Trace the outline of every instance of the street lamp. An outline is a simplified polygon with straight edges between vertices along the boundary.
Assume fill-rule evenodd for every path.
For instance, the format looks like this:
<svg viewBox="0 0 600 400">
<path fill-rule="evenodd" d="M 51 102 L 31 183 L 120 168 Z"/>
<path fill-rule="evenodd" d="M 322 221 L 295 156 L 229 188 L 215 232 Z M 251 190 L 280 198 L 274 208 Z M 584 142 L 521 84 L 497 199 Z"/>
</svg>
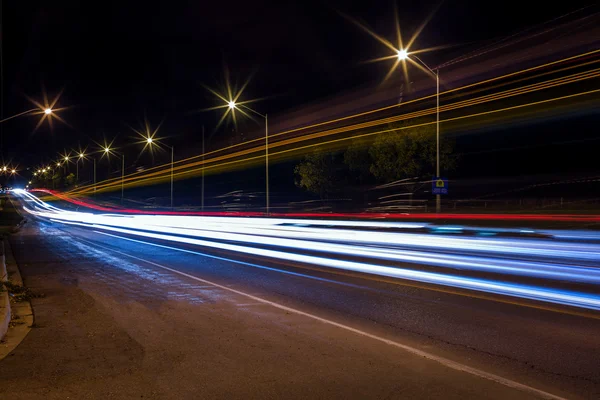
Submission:
<svg viewBox="0 0 600 400">
<path fill-rule="evenodd" d="M 440 179 L 440 132 L 439 128 L 440 120 L 440 96 L 439 73 L 439 68 L 432 69 L 417 56 L 413 54 L 412 57 L 416 60 L 432 74 L 435 76 L 436 82 L 436 179 Z M 404 49 L 398 50 L 398 59 L 404 62 L 407 60 L 417 64 L 411 58 L 409 53 Z M 441 213 L 441 195 L 436 193 L 436 212 Z"/>
<path fill-rule="evenodd" d="M 243 108 L 244 109 L 251 112 L 256 115 L 263 118 L 265 122 L 265 161 L 266 183 L 266 214 L 268 217 L 270 213 L 269 184 L 269 163 L 268 140 L 268 115 L 264 113 L 264 115 L 241 103 L 239 104 L 232 100 L 229 100 L 227 104 L 230 110 Z"/>
<path fill-rule="evenodd" d="M 50 108 L 46 108 L 44 111 L 45 114 L 48 115 L 52 113 L 52 109 Z"/>
<path fill-rule="evenodd" d="M 83 152 L 80 152 L 78 158 L 76 160 L 76 181 L 78 184 L 78 165 L 79 161 L 84 159 L 85 155 Z"/>
<path fill-rule="evenodd" d="M 170 204 L 172 210 L 174 207 L 174 146 L 168 146 L 171 150 L 171 157 L 170 180 Z M 152 136 L 147 136 L 145 140 L 148 146 L 159 145 L 157 144 L 158 140 L 154 140 Z M 144 150 L 146 147 L 144 145 Z"/>
<path fill-rule="evenodd" d="M 17 117 L 22 116 L 29 114 L 36 113 L 34 112 L 38 112 L 41 110 L 38 108 L 34 108 L 14 115 L 1 120 L 0 119 L 0 123 L 10 120 Z M 52 111 L 50 109 L 50 114 Z M 45 113 L 48 114 L 49 114 L 49 113 Z"/>
<path fill-rule="evenodd" d="M 125 157 L 124 153 L 118 153 L 113 151 L 110 147 L 106 146 L 103 149 L 104 154 L 109 155 L 112 153 L 115 154 L 120 155 L 122 159 L 121 190 L 121 203 L 123 203 L 124 197 L 124 181 L 125 161 Z"/>
</svg>

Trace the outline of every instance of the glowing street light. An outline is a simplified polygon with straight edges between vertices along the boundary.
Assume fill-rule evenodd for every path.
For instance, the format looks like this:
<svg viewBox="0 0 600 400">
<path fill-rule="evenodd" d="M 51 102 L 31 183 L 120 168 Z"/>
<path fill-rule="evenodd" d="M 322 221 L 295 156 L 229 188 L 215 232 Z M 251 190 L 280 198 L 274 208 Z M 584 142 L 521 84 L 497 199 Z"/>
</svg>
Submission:
<svg viewBox="0 0 600 400">
<path fill-rule="evenodd" d="M 17 172 L 15 169 L 12 169 L 11 173 L 14 174 Z"/>
<path fill-rule="evenodd" d="M 53 112 L 51 108 L 46 108 L 44 111 L 45 114 L 48 115 L 52 113 Z"/>
<path fill-rule="evenodd" d="M 261 114 L 249 107 L 248 104 L 259 100 L 247 100 L 241 101 L 239 100 L 248 84 L 249 79 L 242 85 L 240 89 L 233 89 L 229 81 L 228 71 L 226 69 L 226 85 L 227 95 L 223 95 L 216 91 L 206 86 L 204 87 L 223 102 L 220 105 L 203 110 L 206 111 L 220 109 L 226 109 L 222 116 L 217 124 L 217 129 L 230 113 L 235 126 L 236 124 L 236 110 L 247 117 L 252 118 L 251 113 L 263 118 L 265 122 L 265 161 L 266 183 L 266 214 L 269 215 L 270 206 L 269 187 L 269 167 L 268 128 L 268 119 L 267 114 Z"/>
<path fill-rule="evenodd" d="M 397 40 L 397 44 L 393 43 L 377 34 L 354 18 L 344 15 L 344 17 L 367 33 L 378 41 L 383 45 L 392 51 L 392 55 L 379 58 L 373 61 L 382 61 L 392 59 L 396 59 L 384 80 L 385 82 L 400 63 L 403 69 L 405 80 L 408 84 L 407 61 L 424 72 L 435 77 L 436 81 L 436 174 L 439 179 L 440 175 L 440 150 L 439 127 L 440 100 L 439 77 L 439 68 L 432 69 L 419 58 L 417 54 L 423 53 L 434 49 L 428 49 L 412 50 L 411 46 L 427 23 L 431 19 L 431 15 L 417 30 L 407 44 L 403 43 L 402 37 L 399 24 L 397 8 L 395 11 L 395 24 Z M 439 194 L 436 197 L 436 212 L 441 212 L 441 198 Z"/>
<path fill-rule="evenodd" d="M 161 146 L 161 139 L 159 138 L 155 139 L 155 136 L 160 128 L 162 122 L 152 131 L 147 120 L 145 120 L 145 126 L 143 130 L 139 131 L 133 128 L 132 129 L 144 140 L 137 143 L 145 143 L 142 152 L 144 152 L 147 147 L 151 153 L 153 150 L 153 146 L 160 148 Z M 165 145 L 171 149 L 171 157 L 170 180 L 170 198 L 171 210 L 174 206 L 174 146 Z"/>
</svg>

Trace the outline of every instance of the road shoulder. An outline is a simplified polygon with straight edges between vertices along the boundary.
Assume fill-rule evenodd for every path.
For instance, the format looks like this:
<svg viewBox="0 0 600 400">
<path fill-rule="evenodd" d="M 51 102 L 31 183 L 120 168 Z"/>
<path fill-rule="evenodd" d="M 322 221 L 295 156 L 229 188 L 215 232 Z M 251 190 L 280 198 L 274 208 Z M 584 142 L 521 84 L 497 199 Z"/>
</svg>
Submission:
<svg viewBox="0 0 600 400">
<path fill-rule="evenodd" d="M 29 299 L 31 293 L 24 287 L 22 278 L 17 264 L 12 253 L 8 239 L 4 239 L 2 243 L 4 251 L 2 262 L 3 269 L 0 275 L 4 272 L 6 277 L 6 290 L 2 293 L 6 298 L 7 302 L 8 316 L 6 325 L 7 329 L 4 332 L 0 331 L 0 356 L 0 360 L 4 358 L 12 352 L 25 338 L 32 328 L 34 321 L 33 311 Z"/>
</svg>

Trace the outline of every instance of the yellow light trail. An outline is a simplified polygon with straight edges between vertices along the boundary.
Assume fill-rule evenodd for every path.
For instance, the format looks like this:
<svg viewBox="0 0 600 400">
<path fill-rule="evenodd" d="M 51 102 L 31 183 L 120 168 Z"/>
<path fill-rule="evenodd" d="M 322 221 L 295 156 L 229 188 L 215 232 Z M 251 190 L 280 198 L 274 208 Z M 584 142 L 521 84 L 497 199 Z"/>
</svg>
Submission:
<svg viewBox="0 0 600 400">
<path fill-rule="evenodd" d="M 512 89 L 499 93 L 487 95 L 474 99 L 465 100 L 440 107 L 440 112 L 446 112 L 466 107 L 470 107 L 519 95 L 572 83 L 587 79 L 591 79 L 599 76 L 600 69 L 595 69 L 590 71 L 574 74 L 566 77 L 558 78 L 545 82 L 541 82 L 518 88 Z M 431 115 L 436 112 L 435 107 L 430 109 L 422 110 L 387 118 L 316 133 L 292 138 L 273 143 L 269 148 L 275 148 L 292 144 L 302 141 L 310 140 L 341 133 L 368 128 L 384 124 L 408 120 Z M 176 166 L 175 170 L 185 169 L 204 164 L 208 164 L 220 161 L 243 156 L 260 151 L 264 151 L 264 146 L 260 146 L 233 153 L 215 157 L 202 161 Z M 100 189 L 115 184 L 120 184 L 121 180 L 119 179 L 112 182 L 106 182 L 96 187 Z M 163 170 L 143 175 L 147 178 L 160 175 L 169 172 Z M 94 186 L 89 186 L 76 191 L 78 193 L 83 193 L 90 189 Z M 144 177 L 140 177 L 127 176 L 126 182 Z"/>
<path fill-rule="evenodd" d="M 435 109 L 430 109 L 400 116 L 390 118 L 383 121 L 376 121 L 330 131 L 321 132 L 306 136 L 298 137 L 274 143 L 270 148 L 275 148 L 288 145 L 295 143 L 319 138 L 342 132 L 370 127 L 397 121 L 413 119 L 429 115 L 435 112 Z M 176 170 L 188 169 L 193 167 L 239 157 L 257 152 L 258 151 L 263 151 L 264 146 L 260 146 L 262 147 L 249 149 L 235 153 L 212 158 L 203 162 L 201 161 L 176 167 Z M 561 78 L 554 81 L 550 84 L 536 84 L 530 86 L 539 90 L 558 85 L 575 82 L 580 80 L 598 76 L 598 72 L 586 73 L 579 77 L 575 75 L 571 77 Z M 521 94 L 521 92 L 528 92 L 529 88 L 518 88 L 507 92 L 505 95 L 497 94 L 486 96 L 485 101 L 490 101 L 508 97 L 515 94 Z M 461 104 L 453 104 L 443 107 L 442 112 L 484 103 L 476 99 L 466 101 Z M 128 182 L 138 179 L 145 181 L 153 177 L 160 179 L 160 176 L 170 172 L 162 170 L 140 177 L 131 177 L 125 180 Z M 112 186 L 112 182 L 96 186 L 100 189 Z M 246 161 L 263 157 L 261 156 L 246 158 L 240 161 Z M 86 189 L 76 191 L 80 194 L 90 191 Z M 113 185 L 120 185 L 120 179 Z M 227 164 L 221 163 L 211 168 Z"/>
<path fill-rule="evenodd" d="M 490 110 L 482 112 L 444 119 L 439 122 L 445 123 L 499 113 L 548 103 L 591 94 L 600 92 L 600 88 L 599 89 L 548 99 L 518 105 L 495 110 Z M 433 121 L 419 124 L 367 133 L 353 136 L 316 143 L 272 153 L 274 157 L 278 155 L 294 152 L 299 152 L 311 148 L 362 138 L 384 133 L 415 128 L 418 127 L 432 125 L 437 122 Z M 179 172 L 174 175 L 179 177 L 204 170 L 204 171 L 228 165 L 262 159 L 262 155 L 212 165 Z M 169 175 L 143 178 L 137 181 L 126 184 L 127 188 L 150 182 L 156 182 L 162 179 L 168 179 Z M 107 191 L 111 188 L 105 188 L 101 191 Z"/>
<path fill-rule="evenodd" d="M 600 49 L 596 50 L 547 63 L 482 81 L 445 91 L 440 94 L 441 96 L 478 86 L 534 71 L 562 63 L 582 58 L 599 53 Z M 406 105 L 434 98 L 435 94 L 415 99 L 405 102 L 399 105 L 397 104 L 363 112 L 352 115 L 297 128 L 270 135 L 270 139 L 274 140 L 278 137 L 303 130 L 308 130 L 313 128 L 364 116 Z M 198 155 L 177 161 L 175 164 L 181 164 L 196 159 L 243 146 L 262 141 L 262 137 L 245 142 L 233 145 L 207 152 L 203 155 Z M 128 178 L 146 174 L 150 171 L 167 167 L 166 164 L 150 168 L 142 171 L 127 175 Z M 579 67 L 597 62 L 597 60 L 575 65 L 561 69 L 542 73 L 540 76 L 558 72 L 562 70 Z M 104 185 L 113 182 L 120 182 L 121 178 L 113 178 L 105 181 Z M 93 185 L 81 186 L 79 190 L 85 190 Z M 519 81 L 536 78 L 534 77 L 521 78 Z M 516 83 L 514 82 L 508 82 L 499 86 Z M 493 89 L 491 88 L 484 88 L 477 91 Z M 204 160 L 208 163 L 210 160 Z M 257 147 L 259 149 L 264 147 Z"/>
</svg>

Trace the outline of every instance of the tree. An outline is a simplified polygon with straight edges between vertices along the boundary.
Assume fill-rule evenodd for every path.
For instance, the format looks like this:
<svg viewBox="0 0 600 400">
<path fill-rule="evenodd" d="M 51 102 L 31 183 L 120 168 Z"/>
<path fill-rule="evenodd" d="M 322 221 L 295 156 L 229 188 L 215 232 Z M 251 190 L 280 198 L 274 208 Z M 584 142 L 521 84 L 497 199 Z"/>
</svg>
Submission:
<svg viewBox="0 0 600 400">
<path fill-rule="evenodd" d="M 72 173 L 71 173 L 66 176 L 65 181 L 67 187 L 73 186 L 75 184 L 76 178 L 74 174 Z"/>
<path fill-rule="evenodd" d="M 373 180 L 388 183 L 408 178 L 414 178 L 415 186 L 406 188 L 411 193 L 415 191 L 421 178 L 434 175 L 436 170 L 436 133 L 434 124 L 413 127 L 413 123 L 388 125 L 388 132 L 381 133 L 371 142 L 364 140 L 355 140 L 343 152 L 327 153 L 318 150 L 307 156 L 294 168 L 297 178 L 296 185 L 323 197 L 331 193 L 339 191 L 341 184 L 363 184 Z M 444 136 L 440 143 L 440 165 L 442 172 L 453 170 L 458 159 L 453 155 L 454 141 Z"/>
<path fill-rule="evenodd" d="M 329 153 L 319 150 L 317 150 L 308 155 L 295 167 L 294 171 L 296 175 L 296 185 L 309 191 L 317 194 L 322 198 L 339 190 L 341 178 L 339 169 L 343 164 L 338 153 Z"/>
<path fill-rule="evenodd" d="M 378 136 L 368 151 L 372 161 L 370 168 L 371 174 L 378 180 L 384 182 L 391 182 L 402 179 L 435 174 L 436 156 L 436 140 L 435 125 L 430 125 L 411 127 L 405 124 L 390 127 L 391 131 Z M 456 163 L 456 157 L 452 155 L 454 144 L 453 140 L 445 138 L 440 142 L 440 166 L 442 170 L 447 171 L 453 169 Z"/>
</svg>

